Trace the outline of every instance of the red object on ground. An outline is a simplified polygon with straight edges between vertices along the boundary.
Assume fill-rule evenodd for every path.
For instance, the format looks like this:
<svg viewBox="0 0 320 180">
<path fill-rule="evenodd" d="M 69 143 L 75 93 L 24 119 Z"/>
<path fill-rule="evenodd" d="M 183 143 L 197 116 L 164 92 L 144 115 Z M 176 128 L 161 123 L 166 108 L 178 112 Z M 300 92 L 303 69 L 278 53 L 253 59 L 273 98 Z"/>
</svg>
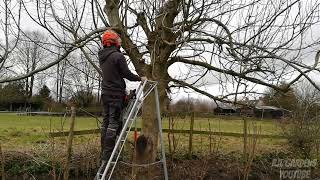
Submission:
<svg viewBox="0 0 320 180">
<path fill-rule="evenodd" d="M 136 142 L 138 138 L 138 133 L 136 129 L 134 132 L 134 141 Z"/>
</svg>

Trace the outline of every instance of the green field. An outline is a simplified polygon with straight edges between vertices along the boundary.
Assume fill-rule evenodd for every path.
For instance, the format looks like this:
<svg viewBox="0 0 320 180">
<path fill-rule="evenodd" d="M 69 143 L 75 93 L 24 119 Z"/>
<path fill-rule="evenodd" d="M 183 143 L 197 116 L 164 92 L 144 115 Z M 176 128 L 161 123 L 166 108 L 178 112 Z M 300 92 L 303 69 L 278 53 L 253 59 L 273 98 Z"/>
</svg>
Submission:
<svg viewBox="0 0 320 180">
<path fill-rule="evenodd" d="M 48 139 L 48 132 L 54 132 L 66 131 L 69 129 L 70 117 L 40 116 L 19 116 L 14 113 L 0 113 L 0 140 L 3 146 L 7 149 L 18 149 L 31 147 L 44 144 Z M 226 132 L 243 133 L 243 120 L 239 117 L 215 117 L 211 118 L 195 118 L 194 129 L 203 131 Z M 218 148 L 233 150 L 241 150 L 242 146 L 242 138 L 232 137 L 223 137 L 203 135 L 194 135 L 194 147 L 200 151 L 204 151 L 204 149 L 208 149 L 210 145 L 209 141 L 211 141 L 211 146 L 219 146 Z M 258 134 L 279 135 L 281 131 L 277 122 L 273 120 L 260 120 L 248 118 L 248 133 L 253 133 L 253 127 L 257 127 Z M 76 117 L 75 130 L 79 130 L 98 129 L 98 123 L 96 119 L 92 117 Z M 281 147 L 283 140 L 263 139 L 259 140 L 260 149 L 269 149 Z M 174 129 L 190 129 L 190 117 L 186 117 L 184 118 L 175 118 L 174 120 L 175 124 Z M 187 134 L 175 134 L 176 142 L 178 142 L 177 148 L 183 149 L 187 148 L 189 135 Z M 77 137 L 75 143 L 80 142 L 91 141 L 93 140 L 98 142 L 98 134 L 93 135 L 83 135 Z M 169 128 L 167 117 L 163 121 L 163 128 Z M 164 138 L 167 143 L 168 140 L 167 135 L 165 133 Z M 140 127 L 141 122 L 137 121 L 137 127 Z"/>
</svg>

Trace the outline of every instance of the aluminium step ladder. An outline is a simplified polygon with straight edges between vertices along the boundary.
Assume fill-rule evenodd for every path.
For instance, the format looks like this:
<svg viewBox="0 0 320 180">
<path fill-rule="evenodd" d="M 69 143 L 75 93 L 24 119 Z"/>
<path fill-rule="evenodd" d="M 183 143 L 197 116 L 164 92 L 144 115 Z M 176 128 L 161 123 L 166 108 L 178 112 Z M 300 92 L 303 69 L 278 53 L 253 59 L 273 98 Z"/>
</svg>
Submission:
<svg viewBox="0 0 320 180">
<path fill-rule="evenodd" d="M 155 96 L 155 104 L 157 119 L 158 123 L 160 140 L 161 156 L 160 161 L 155 162 L 150 164 L 162 163 L 163 167 L 164 175 L 164 180 L 168 180 L 168 175 L 166 163 L 165 152 L 162 133 L 162 128 L 160 112 L 159 98 L 158 93 L 157 86 L 157 82 L 148 80 L 146 81 L 142 81 L 137 89 L 136 94 L 134 98 L 130 100 L 127 106 L 124 110 L 122 116 L 123 126 L 119 136 L 118 137 L 115 146 L 111 155 L 108 162 L 103 162 L 100 167 L 95 177 L 95 180 L 106 180 L 106 179 L 110 180 L 114 171 L 126 141 L 131 128 L 133 124 L 136 120 L 137 115 L 146 97 L 154 90 Z M 147 86 L 148 83 L 148 88 Z"/>
</svg>

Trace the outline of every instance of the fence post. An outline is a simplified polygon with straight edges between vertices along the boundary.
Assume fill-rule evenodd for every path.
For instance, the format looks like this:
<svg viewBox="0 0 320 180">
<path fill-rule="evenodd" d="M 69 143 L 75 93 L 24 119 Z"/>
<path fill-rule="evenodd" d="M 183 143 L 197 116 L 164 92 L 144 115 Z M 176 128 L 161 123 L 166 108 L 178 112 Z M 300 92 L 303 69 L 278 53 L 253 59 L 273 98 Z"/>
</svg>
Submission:
<svg viewBox="0 0 320 180">
<path fill-rule="evenodd" d="M 192 144 L 193 136 L 194 122 L 194 115 L 195 115 L 193 111 L 191 114 L 191 117 L 190 127 L 189 140 L 189 151 L 188 153 L 190 159 L 192 156 Z"/>
<path fill-rule="evenodd" d="M 247 129 L 248 131 L 247 123 L 247 119 L 243 117 L 243 124 L 244 122 L 243 129 L 244 146 L 243 149 L 244 158 L 247 159 L 247 151 L 248 153 L 247 149 L 248 145 L 247 147 L 248 139 L 248 134 Z"/>
<path fill-rule="evenodd" d="M 67 180 L 69 179 L 69 168 L 71 157 L 72 147 L 72 143 L 74 135 L 73 133 L 74 129 L 75 120 L 76 108 L 72 106 L 71 109 L 71 118 L 70 129 L 68 138 L 67 147 L 67 157 L 64 170 L 64 178 L 62 179 Z"/>
<path fill-rule="evenodd" d="M 208 126 L 210 134 L 209 135 L 209 149 L 210 155 L 212 152 L 212 137 L 211 132 L 212 132 L 211 128 L 211 124 L 209 118 L 208 119 Z"/>
<path fill-rule="evenodd" d="M 0 144 L 0 151 L 1 155 L 0 153 L 1 157 L 1 172 L 2 180 L 5 180 L 5 168 L 4 170 L 5 163 L 4 152 L 3 154 L 1 143 Z"/>
<path fill-rule="evenodd" d="M 169 153 L 171 157 L 172 159 L 173 157 L 172 144 L 171 140 L 172 136 L 172 132 L 169 131 L 167 135 L 168 135 L 168 139 Z M 173 123 L 173 119 L 170 115 L 168 118 L 169 122 L 169 130 L 173 130 L 172 123 Z"/>
</svg>

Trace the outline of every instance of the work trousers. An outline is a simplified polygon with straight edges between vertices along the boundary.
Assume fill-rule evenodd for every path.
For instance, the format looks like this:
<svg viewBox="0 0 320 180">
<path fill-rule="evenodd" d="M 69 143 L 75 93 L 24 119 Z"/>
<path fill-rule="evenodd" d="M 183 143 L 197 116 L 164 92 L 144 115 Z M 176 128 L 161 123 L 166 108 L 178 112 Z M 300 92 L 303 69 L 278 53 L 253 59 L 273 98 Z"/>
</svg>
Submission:
<svg viewBox="0 0 320 180">
<path fill-rule="evenodd" d="M 103 109 L 104 109 L 103 122 L 101 128 L 101 159 L 107 161 L 108 161 L 114 148 L 115 147 L 116 137 L 121 132 L 122 124 L 121 118 L 121 114 L 123 107 L 123 97 L 120 96 L 102 95 Z"/>
</svg>

